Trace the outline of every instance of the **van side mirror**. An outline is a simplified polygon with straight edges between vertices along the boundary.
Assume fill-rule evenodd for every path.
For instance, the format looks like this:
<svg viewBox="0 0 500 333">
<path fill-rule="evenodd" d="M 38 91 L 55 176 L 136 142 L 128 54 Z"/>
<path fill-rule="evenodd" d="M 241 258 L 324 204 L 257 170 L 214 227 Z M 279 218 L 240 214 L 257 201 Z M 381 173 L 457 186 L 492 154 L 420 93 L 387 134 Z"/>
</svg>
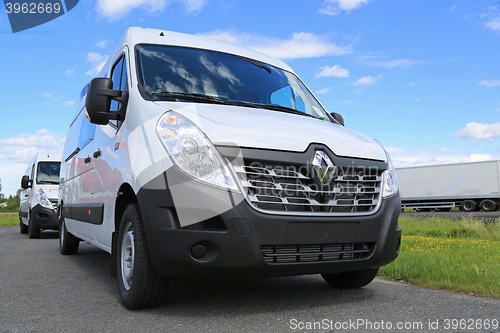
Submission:
<svg viewBox="0 0 500 333">
<path fill-rule="evenodd" d="M 334 119 L 338 122 L 339 122 L 340 125 L 345 126 L 344 123 L 344 119 L 342 115 L 338 113 L 332 112 L 331 114 Z"/>
<path fill-rule="evenodd" d="M 31 183 L 29 179 L 29 176 L 28 175 L 24 175 L 21 180 L 21 187 L 24 189 L 30 188 L 32 184 Z"/>
<path fill-rule="evenodd" d="M 91 123 L 102 125 L 106 125 L 111 120 L 123 120 L 125 116 L 125 112 L 128 100 L 128 91 L 113 90 L 113 81 L 109 78 L 95 78 L 90 81 L 85 104 Z M 118 111 L 110 111 L 111 103 L 112 99 L 122 104 L 121 107 Z"/>
</svg>

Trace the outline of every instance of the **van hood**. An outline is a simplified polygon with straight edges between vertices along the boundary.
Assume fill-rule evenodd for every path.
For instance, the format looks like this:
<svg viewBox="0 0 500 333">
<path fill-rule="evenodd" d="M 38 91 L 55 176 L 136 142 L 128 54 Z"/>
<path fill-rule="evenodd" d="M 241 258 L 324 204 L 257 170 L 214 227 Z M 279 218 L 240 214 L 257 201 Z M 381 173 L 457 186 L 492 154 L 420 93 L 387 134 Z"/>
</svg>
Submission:
<svg viewBox="0 0 500 333">
<path fill-rule="evenodd" d="M 191 120 L 204 132 L 215 145 L 223 145 L 232 144 L 243 147 L 290 151 L 297 152 L 304 152 L 310 144 L 317 143 L 327 145 L 336 156 L 359 158 L 386 161 L 387 157 L 383 148 L 378 142 L 364 135 L 336 124 L 309 117 L 272 110 L 213 104 L 200 104 L 172 102 L 154 102 L 167 110 L 175 111 Z"/>
</svg>

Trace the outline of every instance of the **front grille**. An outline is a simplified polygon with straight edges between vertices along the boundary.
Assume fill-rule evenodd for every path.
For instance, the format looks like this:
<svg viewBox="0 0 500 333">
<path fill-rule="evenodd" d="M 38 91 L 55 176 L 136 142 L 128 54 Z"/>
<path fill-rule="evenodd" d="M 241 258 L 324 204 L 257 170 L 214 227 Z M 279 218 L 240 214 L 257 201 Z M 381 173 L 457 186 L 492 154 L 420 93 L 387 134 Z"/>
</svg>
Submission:
<svg viewBox="0 0 500 333">
<path fill-rule="evenodd" d="M 357 213 L 366 214 L 375 212 L 379 205 L 381 198 L 382 171 L 376 168 L 354 167 L 337 167 L 330 184 L 322 184 L 316 180 L 312 174 L 311 168 L 306 165 L 297 165 L 287 166 L 256 161 L 245 161 L 245 165 L 232 165 L 244 190 L 248 201 L 255 207 L 266 211 L 321 214 L 339 213 L 344 214 Z"/>
<path fill-rule="evenodd" d="M 264 261 L 269 264 L 305 263 L 316 262 L 330 262 L 335 261 L 358 260 L 367 258 L 372 254 L 374 247 L 374 243 L 351 243 L 349 244 L 332 244 L 310 245 L 276 245 L 262 246 L 261 251 Z"/>
<path fill-rule="evenodd" d="M 56 199 L 49 199 L 50 203 L 51 202 L 54 209 L 55 210 L 57 210 L 58 200 Z"/>
</svg>

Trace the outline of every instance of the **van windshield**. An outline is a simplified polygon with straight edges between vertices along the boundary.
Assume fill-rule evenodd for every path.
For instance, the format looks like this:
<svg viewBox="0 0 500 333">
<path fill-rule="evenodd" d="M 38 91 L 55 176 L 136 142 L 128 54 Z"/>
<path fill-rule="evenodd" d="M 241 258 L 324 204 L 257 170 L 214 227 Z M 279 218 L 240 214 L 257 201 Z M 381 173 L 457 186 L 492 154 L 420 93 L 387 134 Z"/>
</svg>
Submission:
<svg viewBox="0 0 500 333">
<path fill-rule="evenodd" d="M 37 173 L 36 180 L 37 184 L 59 184 L 60 162 L 39 162 L 37 168 Z"/>
<path fill-rule="evenodd" d="M 188 101 L 246 106 L 292 113 L 324 119 L 328 119 L 326 112 L 315 98 L 300 80 L 293 74 L 275 67 L 252 59 L 219 52 L 199 49 L 173 46 L 140 44 L 136 46 L 136 54 L 139 82 L 139 86 L 144 97 L 153 100 Z"/>
</svg>

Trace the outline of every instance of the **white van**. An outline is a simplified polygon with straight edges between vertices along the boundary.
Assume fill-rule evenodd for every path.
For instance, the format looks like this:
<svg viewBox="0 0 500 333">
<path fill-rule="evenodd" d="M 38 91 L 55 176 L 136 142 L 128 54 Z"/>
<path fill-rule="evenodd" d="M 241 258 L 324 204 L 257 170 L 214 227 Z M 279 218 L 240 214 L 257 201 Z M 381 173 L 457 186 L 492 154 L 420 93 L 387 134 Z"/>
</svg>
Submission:
<svg viewBox="0 0 500 333">
<path fill-rule="evenodd" d="M 170 277 L 197 276 L 282 276 L 320 273 L 331 286 L 355 289 L 370 283 L 380 267 L 393 261 L 399 253 L 401 232 L 397 222 L 401 206 L 394 170 L 386 152 L 378 142 L 344 127 L 342 116 L 329 114 L 292 70 L 281 61 L 255 51 L 202 37 L 151 29 L 129 28 L 98 76 L 82 91 L 80 104 L 71 122 L 62 159 L 60 201 L 61 210 L 60 247 L 62 254 L 74 254 L 81 239 L 111 253 L 112 273 L 117 275 L 119 292 L 123 304 L 129 308 L 143 308 L 157 305 L 165 294 Z"/>
<path fill-rule="evenodd" d="M 29 238 L 39 238 L 41 230 L 46 229 L 58 230 L 59 224 L 56 211 L 58 199 L 59 179 L 61 161 L 61 154 L 54 154 L 37 154 L 28 165 L 24 175 L 21 180 L 20 207 L 19 215 L 20 221 L 20 231 L 22 235 L 28 233 Z"/>
</svg>

